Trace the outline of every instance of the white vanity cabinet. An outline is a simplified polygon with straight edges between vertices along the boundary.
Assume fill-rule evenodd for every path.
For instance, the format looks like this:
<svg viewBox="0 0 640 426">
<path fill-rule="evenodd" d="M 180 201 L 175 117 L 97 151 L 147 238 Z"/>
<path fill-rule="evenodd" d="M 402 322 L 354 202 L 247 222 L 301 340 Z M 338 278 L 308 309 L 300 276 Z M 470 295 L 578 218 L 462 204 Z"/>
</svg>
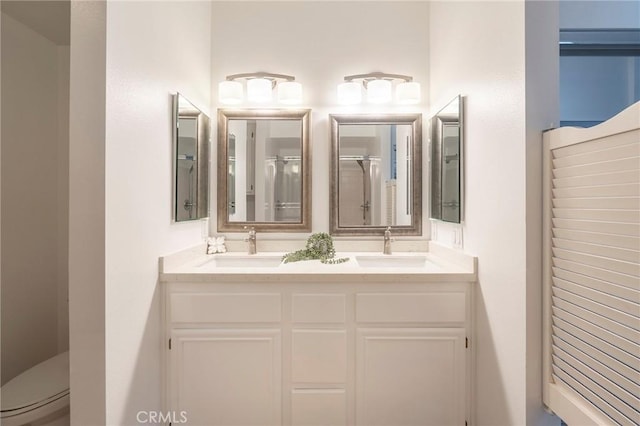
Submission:
<svg viewBox="0 0 640 426">
<path fill-rule="evenodd" d="M 178 415 L 183 411 L 189 425 L 331 425 L 391 426 L 412 425 L 463 425 L 470 420 L 469 396 L 471 355 L 467 344 L 471 329 L 470 316 L 472 282 L 437 282 L 420 276 L 316 275 L 221 275 L 192 283 L 176 280 L 163 282 L 166 348 L 165 409 Z"/>
</svg>

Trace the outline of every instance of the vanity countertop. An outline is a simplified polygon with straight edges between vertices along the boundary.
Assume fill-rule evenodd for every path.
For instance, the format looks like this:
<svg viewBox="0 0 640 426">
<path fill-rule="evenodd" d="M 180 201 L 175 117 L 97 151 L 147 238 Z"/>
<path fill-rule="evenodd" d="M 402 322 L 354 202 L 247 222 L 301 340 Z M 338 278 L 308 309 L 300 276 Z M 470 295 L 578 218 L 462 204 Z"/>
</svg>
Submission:
<svg viewBox="0 0 640 426">
<path fill-rule="evenodd" d="M 253 281 L 275 282 L 284 281 L 301 281 L 328 282 L 348 276 L 350 281 L 361 282 L 397 282 L 403 280 L 414 280 L 440 282 L 476 282 L 477 261 L 475 257 L 429 242 L 427 251 L 407 252 L 396 252 L 390 255 L 384 255 L 378 252 L 337 252 L 335 258 L 348 258 L 347 262 L 336 264 L 324 264 L 317 260 L 286 263 L 281 262 L 284 252 L 267 251 L 252 255 L 242 252 L 230 252 L 222 254 L 205 255 L 201 246 L 186 250 L 160 259 L 160 280 L 166 282 L 197 282 L 220 281 L 235 282 L 246 281 L 246 275 L 250 274 Z"/>
</svg>

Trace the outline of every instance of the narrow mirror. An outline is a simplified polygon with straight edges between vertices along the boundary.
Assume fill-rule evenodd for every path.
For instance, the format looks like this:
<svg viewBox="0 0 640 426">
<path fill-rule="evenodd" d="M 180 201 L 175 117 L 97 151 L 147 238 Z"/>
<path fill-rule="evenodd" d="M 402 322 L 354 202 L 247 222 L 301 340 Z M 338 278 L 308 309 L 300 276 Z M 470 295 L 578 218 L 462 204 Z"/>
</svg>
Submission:
<svg viewBox="0 0 640 426">
<path fill-rule="evenodd" d="M 309 110 L 219 110 L 218 125 L 218 231 L 239 231 L 249 224 L 258 231 L 298 232 L 311 230 L 310 214 Z"/>
<path fill-rule="evenodd" d="M 209 124 L 209 118 L 179 93 L 173 96 L 174 114 L 174 194 L 173 217 L 175 221 L 185 221 L 208 217 L 208 188 Z"/>
<path fill-rule="evenodd" d="M 331 233 L 335 235 L 355 235 L 382 234 L 389 225 L 393 233 L 403 235 L 421 235 L 421 114 L 401 115 L 331 115 L 332 139 L 331 182 L 331 208 L 330 223 Z"/>
<path fill-rule="evenodd" d="M 432 118 L 431 131 L 432 174 L 431 179 L 431 218 L 454 223 L 460 223 L 462 219 L 462 183 L 463 139 L 463 131 L 462 96 L 457 96 Z"/>
</svg>

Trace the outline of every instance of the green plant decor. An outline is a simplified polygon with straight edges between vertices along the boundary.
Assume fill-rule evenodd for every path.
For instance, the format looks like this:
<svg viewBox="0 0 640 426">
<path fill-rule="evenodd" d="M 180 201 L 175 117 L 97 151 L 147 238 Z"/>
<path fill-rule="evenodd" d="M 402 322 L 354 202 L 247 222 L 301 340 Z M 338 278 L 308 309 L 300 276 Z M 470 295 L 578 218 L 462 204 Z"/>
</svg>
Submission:
<svg viewBox="0 0 640 426">
<path fill-rule="evenodd" d="M 283 262 L 287 263 L 308 260 L 319 260 L 324 264 L 337 264 L 347 262 L 350 258 L 335 258 L 335 250 L 332 238 L 328 233 L 315 233 L 310 236 L 306 243 L 306 248 L 301 250 L 285 254 L 283 257 Z"/>
</svg>

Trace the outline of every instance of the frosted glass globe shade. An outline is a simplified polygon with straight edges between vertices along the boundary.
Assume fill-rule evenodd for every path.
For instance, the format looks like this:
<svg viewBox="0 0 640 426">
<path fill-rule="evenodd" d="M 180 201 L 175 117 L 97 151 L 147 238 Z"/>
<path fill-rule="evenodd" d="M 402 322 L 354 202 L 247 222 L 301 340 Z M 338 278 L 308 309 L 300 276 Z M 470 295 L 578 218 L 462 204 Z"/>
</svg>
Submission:
<svg viewBox="0 0 640 426">
<path fill-rule="evenodd" d="M 416 82 L 404 82 L 396 85 L 396 101 L 400 104 L 416 104 L 420 102 L 421 98 L 421 91 L 420 84 Z"/>
<path fill-rule="evenodd" d="M 368 102 L 376 104 L 385 103 L 391 101 L 391 81 L 387 80 L 373 80 L 368 82 L 367 87 L 367 98 Z"/>
<path fill-rule="evenodd" d="M 240 104 L 243 99 L 243 87 L 241 83 L 237 81 L 223 81 L 219 83 L 218 92 L 218 98 L 220 103 L 227 104 Z"/>
<path fill-rule="evenodd" d="M 293 81 L 286 81 L 278 84 L 277 87 L 277 96 L 278 102 L 285 104 L 291 105 L 300 104 L 302 103 L 302 86 L 300 83 Z"/>
<path fill-rule="evenodd" d="M 346 82 L 338 85 L 337 88 L 337 96 L 339 104 L 348 105 L 353 105 L 360 104 L 362 100 L 362 93 L 361 84 L 356 82 Z"/>
<path fill-rule="evenodd" d="M 255 78 L 247 81 L 247 96 L 249 101 L 259 103 L 264 103 L 272 101 L 272 81 L 268 79 L 264 78 Z"/>
</svg>

